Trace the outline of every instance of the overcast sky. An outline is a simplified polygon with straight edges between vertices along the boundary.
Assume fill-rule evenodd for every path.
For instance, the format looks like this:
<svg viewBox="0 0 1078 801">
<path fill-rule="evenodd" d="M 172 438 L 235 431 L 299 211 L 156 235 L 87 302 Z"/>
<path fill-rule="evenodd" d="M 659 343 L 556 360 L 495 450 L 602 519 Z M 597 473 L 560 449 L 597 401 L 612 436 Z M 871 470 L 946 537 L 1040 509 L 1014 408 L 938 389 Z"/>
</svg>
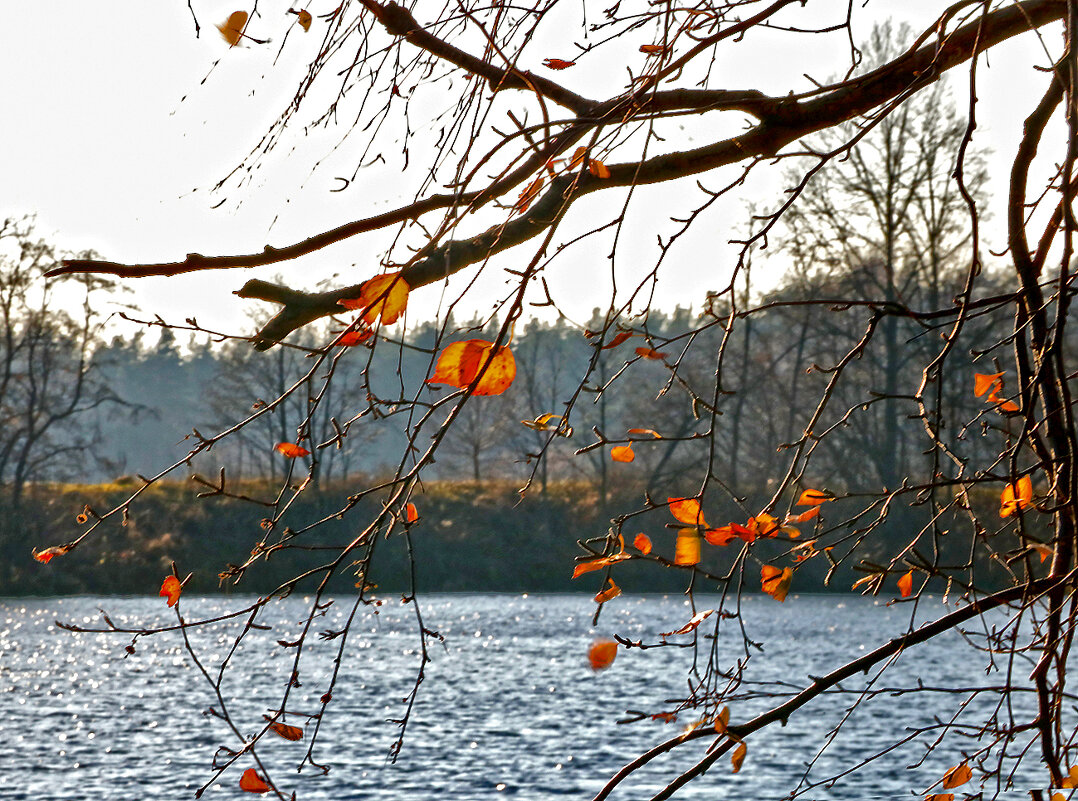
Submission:
<svg viewBox="0 0 1078 801">
<path fill-rule="evenodd" d="M 37 213 L 39 233 L 65 249 L 91 248 L 117 262 L 177 260 L 192 251 L 209 255 L 261 250 L 266 243 L 280 246 L 322 230 L 402 204 L 409 199 L 392 180 L 392 168 L 364 171 L 341 193 L 334 176 L 352 173 L 355 156 L 340 140 L 343 131 L 292 133 L 249 181 L 215 194 L 211 188 L 248 154 L 291 97 L 302 69 L 321 41 L 320 20 L 306 36 L 293 29 L 276 66 L 284 8 L 268 11 L 259 26 L 276 37 L 272 44 L 230 50 L 212 26 L 233 11 L 233 4 L 193 2 L 202 30 L 198 38 L 186 2 L 41 0 L 24 4 L 0 31 L 0 69 L 5 77 L 0 216 Z M 272 278 L 276 272 L 295 288 L 309 288 L 338 271 L 349 284 L 373 275 L 383 244 L 374 236 L 336 246 L 317 257 L 241 273 L 215 271 L 187 277 L 133 281 L 135 302 L 149 314 L 177 322 L 193 315 L 208 327 L 247 331 L 243 316 L 253 305 L 230 294 L 250 277 Z M 1047 63 L 1034 36 L 999 49 L 981 71 L 978 141 L 995 151 L 992 192 L 1002 195 L 1015 140 L 1045 81 L 1030 65 Z M 841 48 L 833 44 L 778 53 L 749 38 L 722 68 L 726 88 L 758 88 L 777 93 L 808 88 L 805 71 L 822 80 L 840 66 Z M 714 245 L 736 234 L 746 215 L 743 195 L 725 204 L 703 236 L 666 266 L 656 304 L 669 310 L 678 303 L 699 308 L 705 289 L 721 287 L 726 252 Z M 552 270 L 548 277 L 566 311 L 578 321 L 610 301 L 611 277 L 599 251 L 585 251 Z M 703 199 L 688 181 L 675 190 L 655 189 L 630 225 L 642 248 L 655 242 L 652 221 L 688 211 Z M 505 274 L 492 271 L 461 306 L 464 313 L 488 310 L 505 285 Z M 917 21 L 920 9 L 940 9 L 939 2 L 876 2 L 868 7 L 878 17 L 893 11 Z M 566 84 L 590 94 L 609 75 L 593 68 L 557 74 Z M 450 295 L 430 286 L 412 298 L 412 315 L 427 317 Z M 574 33 L 563 45 L 552 39 L 537 41 L 530 49 L 537 72 L 544 57 L 570 55 Z M 766 205 L 775 199 L 775 179 L 750 187 Z M 573 213 L 601 218 L 602 204 L 575 206 Z M 987 228 L 988 245 L 1000 250 L 999 226 Z M 733 172 L 704 177 L 710 187 L 720 186 Z M 308 6 L 316 15 L 336 7 L 334 2 Z M 832 7 L 832 0 L 810 0 L 809 8 Z M 618 263 L 631 272 L 631 253 Z"/>
</svg>

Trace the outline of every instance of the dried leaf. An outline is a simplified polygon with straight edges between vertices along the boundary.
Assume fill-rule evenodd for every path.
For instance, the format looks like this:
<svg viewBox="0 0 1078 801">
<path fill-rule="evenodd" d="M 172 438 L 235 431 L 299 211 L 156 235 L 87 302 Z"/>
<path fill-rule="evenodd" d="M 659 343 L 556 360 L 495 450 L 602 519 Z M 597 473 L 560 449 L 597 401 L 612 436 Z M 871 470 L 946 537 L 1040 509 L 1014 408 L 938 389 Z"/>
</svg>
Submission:
<svg viewBox="0 0 1078 801">
<path fill-rule="evenodd" d="M 182 585 L 178 578 L 174 575 L 170 575 L 164 579 L 159 592 L 159 596 L 167 598 L 167 607 L 174 607 L 178 601 L 182 591 Z"/>
<path fill-rule="evenodd" d="M 824 491 L 812 489 L 806 489 L 801 494 L 795 506 L 818 506 L 823 503 L 834 500 L 834 496 L 830 493 Z"/>
<path fill-rule="evenodd" d="M 928 796 L 926 796 L 925 801 L 954 801 L 955 797 L 953 793 L 943 793 L 939 794 L 935 794 Z"/>
<path fill-rule="evenodd" d="M 665 359 L 668 355 L 667 353 L 658 351 L 654 349 L 646 347 L 636 347 L 635 352 L 642 358 L 653 360 L 660 360 Z"/>
<path fill-rule="evenodd" d="M 589 172 L 596 177 L 602 179 L 607 179 L 611 177 L 611 173 L 608 167 L 602 162 L 596 159 L 590 159 L 588 165 Z"/>
<path fill-rule="evenodd" d="M 622 591 L 613 580 L 608 578 L 609 587 L 601 591 L 594 596 L 594 601 L 600 604 L 604 603 L 620 595 Z"/>
<path fill-rule="evenodd" d="M 287 442 L 282 442 L 275 445 L 275 450 L 288 458 L 293 459 L 309 455 L 310 451 L 303 447 L 293 443 Z"/>
<path fill-rule="evenodd" d="M 651 55 L 661 54 L 668 48 L 664 45 L 652 44 L 644 44 L 639 47 L 639 52 Z"/>
<path fill-rule="evenodd" d="M 545 175 L 540 173 L 535 179 L 522 190 L 513 208 L 515 212 L 524 213 L 541 191 L 545 183 Z"/>
<path fill-rule="evenodd" d="M 674 562 L 676 565 L 689 566 L 698 564 L 701 559 L 701 542 L 702 538 L 697 528 L 684 528 L 679 530 L 676 541 Z"/>
<path fill-rule="evenodd" d="M 594 641 L 588 651 L 588 658 L 592 671 L 599 671 L 608 668 L 614 661 L 617 655 L 618 645 L 616 641 L 604 639 Z"/>
<path fill-rule="evenodd" d="M 704 537 L 708 543 L 717 546 L 722 547 L 739 538 L 739 534 L 734 529 L 733 524 L 721 527 L 705 530 Z"/>
<path fill-rule="evenodd" d="M 1007 484 L 1001 494 L 1001 506 L 999 514 L 1001 518 L 1006 518 L 1012 515 L 1019 509 L 1024 509 L 1031 506 L 1033 497 L 1031 477 L 1025 474 L 1014 484 Z"/>
<path fill-rule="evenodd" d="M 786 521 L 788 523 L 802 523 L 810 521 L 819 515 L 821 506 L 815 506 L 798 515 L 792 517 L 788 517 Z"/>
<path fill-rule="evenodd" d="M 717 734 L 722 734 L 728 726 L 730 714 L 728 707 L 723 707 L 719 712 L 714 723 L 714 729 Z"/>
<path fill-rule="evenodd" d="M 254 768 L 247 768 L 241 777 L 239 784 L 241 790 L 253 793 L 265 793 L 271 790 L 270 786 L 261 778 Z"/>
<path fill-rule="evenodd" d="M 630 445 L 623 446 L 616 446 L 611 448 L 611 457 L 613 461 L 625 463 L 632 462 L 635 458 L 635 454 Z"/>
<path fill-rule="evenodd" d="M 32 555 L 34 559 L 42 563 L 48 563 L 53 557 L 63 555 L 70 551 L 72 546 L 68 544 L 69 545 L 53 546 L 42 550 L 32 549 Z"/>
<path fill-rule="evenodd" d="M 333 344 L 339 346 L 350 347 L 359 345 L 371 338 L 374 333 L 372 329 L 365 327 L 355 328 L 344 331 Z"/>
<path fill-rule="evenodd" d="M 696 614 L 684 625 L 678 629 L 668 632 L 660 633 L 660 637 L 664 638 L 689 633 L 693 631 L 706 619 L 715 612 L 714 608 L 700 611 Z"/>
<path fill-rule="evenodd" d="M 945 773 L 942 782 L 943 789 L 954 789 L 968 782 L 972 777 L 972 771 L 966 762 L 960 765 L 952 768 Z"/>
<path fill-rule="evenodd" d="M 284 739 L 291 741 L 297 741 L 303 739 L 304 733 L 302 729 L 298 727 L 274 721 L 269 723 L 269 728 Z"/>
<path fill-rule="evenodd" d="M 792 568 L 780 568 L 769 565 L 763 565 L 761 573 L 762 590 L 777 601 L 781 602 L 785 600 L 792 582 L 793 572 Z"/>
<path fill-rule="evenodd" d="M 359 297 L 337 301 L 339 305 L 351 310 L 361 310 L 363 320 L 369 327 L 380 317 L 382 324 L 391 325 L 402 315 L 407 306 L 410 287 L 399 271 L 376 276 L 362 283 Z"/>
<path fill-rule="evenodd" d="M 1042 564 L 1050 557 L 1054 556 L 1055 550 L 1049 545 L 1041 543 L 1036 543 L 1029 546 L 1029 549 L 1035 551 L 1039 556 Z"/>
<path fill-rule="evenodd" d="M 574 579 L 587 573 L 602 569 L 617 562 L 626 560 L 632 557 L 630 554 L 622 553 L 619 553 L 609 556 L 578 563 L 575 567 L 572 577 Z"/>
<path fill-rule="evenodd" d="M 644 435 L 652 437 L 656 439 L 661 439 L 662 437 L 658 432 L 653 429 L 635 428 L 630 428 L 627 432 L 628 434 L 637 435 Z"/>
<path fill-rule="evenodd" d="M 564 437 L 571 437 L 573 433 L 573 429 L 568 424 L 561 415 L 557 415 L 552 413 L 547 413 L 539 416 L 532 420 L 522 420 L 521 424 L 533 430 L 540 431 L 555 431 L 556 435 Z"/>
<path fill-rule="evenodd" d="M 702 513 L 700 501 L 694 498 L 668 498 L 668 502 L 671 513 L 678 521 L 688 525 L 708 527 Z"/>
<path fill-rule="evenodd" d="M 992 374 L 985 374 L 975 373 L 974 377 L 975 381 L 974 388 L 974 393 L 976 397 L 981 397 L 992 391 L 997 391 L 1002 385 L 1002 380 L 1003 372 Z"/>
<path fill-rule="evenodd" d="M 741 742 L 734 751 L 731 757 L 732 770 L 733 774 L 739 772 L 744 762 L 747 752 L 747 745 L 743 742 Z"/>
<path fill-rule="evenodd" d="M 899 578 L 897 584 L 901 597 L 905 598 L 909 597 L 912 591 L 913 571 L 911 570 Z"/>
<path fill-rule="evenodd" d="M 611 349 L 618 346 L 633 336 L 634 336 L 634 333 L 629 331 L 621 331 L 615 335 L 613 339 L 607 344 L 601 347 L 604 349 Z"/>
<path fill-rule="evenodd" d="M 447 385 L 462 388 L 469 387 L 486 365 L 491 362 L 473 391 L 476 396 L 501 395 L 512 383 L 516 374 L 515 358 L 506 346 L 493 353 L 493 343 L 478 339 L 474 339 L 450 344 L 439 355 L 433 376 L 427 379 L 426 383 Z"/>
<path fill-rule="evenodd" d="M 575 61 L 570 61 L 557 58 L 548 58 L 543 60 L 542 65 L 550 69 L 557 70 L 563 70 L 571 67 L 575 65 Z"/>
<path fill-rule="evenodd" d="M 309 32 L 312 22 L 312 16 L 308 10 L 300 10 L 298 13 L 298 17 L 297 21 L 300 26 L 305 32 Z"/>
<path fill-rule="evenodd" d="M 230 46 L 234 46 L 238 44 L 242 37 L 244 28 L 247 22 L 248 16 L 247 11 L 234 11 L 228 18 L 225 23 L 216 25 L 223 38 L 228 42 Z"/>
<path fill-rule="evenodd" d="M 633 541 L 633 545 L 637 550 L 646 555 L 650 553 L 652 549 L 652 543 L 650 538 L 646 534 L 640 533 L 635 536 Z"/>
</svg>

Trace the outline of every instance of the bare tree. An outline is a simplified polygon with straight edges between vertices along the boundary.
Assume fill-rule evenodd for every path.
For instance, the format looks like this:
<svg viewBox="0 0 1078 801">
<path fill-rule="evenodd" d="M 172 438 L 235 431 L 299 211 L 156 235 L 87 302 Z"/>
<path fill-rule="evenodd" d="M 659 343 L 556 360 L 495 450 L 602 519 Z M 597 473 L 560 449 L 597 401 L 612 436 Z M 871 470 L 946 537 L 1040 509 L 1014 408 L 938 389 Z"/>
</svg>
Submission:
<svg viewBox="0 0 1078 801">
<path fill-rule="evenodd" d="M 357 535 L 324 563 L 235 613 L 250 615 L 242 641 L 262 607 L 302 586 L 314 599 L 295 653 L 293 678 L 311 648 L 335 649 L 338 665 L 350 642 L 343 631 L 320 643 L 309 637 L 333 575 L 357 572 L 356 608 L 372 599 L 367 577 L 382 537 L 401 536 L 414 548 L 410 501 L 448 434 L 468 408 L 507 387 L 513 330 L 530 303 L 556 305 L 556 270 L 586 240 L 609 246 L 612 301 L 590 326 L 593 349 L 575 387 L 555 410 L 572 422 L 592 396 L 614 402 L 617 384 L 637 375 L 603 358 L 630 335 L 647 333 L 641 313 L 666 261 L 682 257 L 687 232 L 715 234 L 715 203 L 750 173 L 799 162 L 801 176 L 731 259 L 728 282 L 693 329 L 666 342 L 665 372 L 698 416 L 692 498 L 646 497 L 581 543 L 580 573 L 606 577 L 631 560 L 682 573 L 697 615 L 653 641 L 619 640 L 592 655 L 600 668 L 622 648 L 687 648 L 687 694 L 654 714 L 689 716 L 694 725 L 630 760 L 594 797 L 599 801 L 669 751 L 695 754 L 652 798 L 667 798 L 726 758 L 738 769 L 761 731 L 824 703 L 851 712 L 876 696 L 876 678 L 851 690 L 855 676 L 885 669 L 940 634 L 980 620 L 986 659 L 1004 655 L 998 705 L 987 719 L 957 722 L 969 698 L 985 692 L 959 680 L 899 689 L 931 694 L 937 721 L 909 735 L 896 731 L 894 748 L 914 738 L 955 765 L 936 785 L 948 789 L 976 778 L 986 795 L 1000 794 L 1013 782 L 1015 757 L 1039 763 L 1047 785 L 1064 785 L 1076 739 L 1066 672 L 1076 621 L 1078 441 L 1072 410 L 1073 355 L 1067 350 L 1078 140 L 1076 6 L 1064 0 L 958 2 L 927 19 L 872 68 L 861 69 L 861 7 L 851 3 L 836 21 L 821 24 L 815 4 L 789 0 L 613 6 L 588 20 L 587 41 L 568 54 L 535 54 L 529 44 L 547 31 L 585 30 L 568 6 L 463 3 L 439 10 L 363 0 L 344 4 L 318 23 L 323 40 L 292 103 L 242 166 L 247 169 L 300 120 L 318 85 L 341 74 L 340 91 L 317 121 L 335 119 L 357 101 L 351 131 L 357 166 L 382 153 L 390 123 L 403 122 L 401 165 L 418 171 L 411 203 L 254 253 L 132 265 L 75 259 L 52 273 L 106 273 L 126 278 L 277 264 L 377 230 L 395 233 L 381 272 L 368 266 L 351 286 L 308 292 L 254 278 L 237 294 L 281 306 L 252 339 L 260 352 L 347 304 L 356 308 L 355 329 L 374 326 L 374 352 L 404 352 L 390 329 L 406 297 L 458 274 L 474 277 L 513 251 L 499 329 L 492 339 L 457 343 L 446 326 L 420 345 L 426 373 L 415 377 L 398 356 L 397 373 L 371 392 L 330 443 L 311 440 L 311 422 L 324 393 L 344 350 L 332 344 L 317 351 L 292 391 L 308 394 L 298 438 L 312 449 L 346 444 L 351 431 L 389 414 L 407 419 L 407 439 L 392 478 L 343 499 L 337 516 L 347 516 L 365 496 L 379 499 L 379 513 L 355 523 Z M 797 344 L 780 356 L 816 373 L 814 405 L 795 431 L 778 425 L 737 447 L 782 452 L 762 488 L 731 484 L 721 454 L 725 412 L 747 392 L 759 403 L 786 388 L 741 380 L 740 330 L 767 311 L 733 290 L 748 253 L 771 236 L 800 198 L 826 200 L 812 188 L 829 165 L 848 156 L 852 169 L 874 169 L 860 143 L 882 130 L 884 165 L 906 150 L 885 147 L 889 136 L 926 136 L 914 174 L 896 168 L 867 195 L 877 237 L 856 225 L 837 258 L 862 278 L 834 286 L 840 297 L 802 298 L 799 303 L 862 313 L 860 336 L 821 355 Z M 826 583 L 840 565 L 861 570 L 857 588 L 910 603 L 909 632 L 779 686 L 754 684 L 753 636 L 740 615 L 739 593 L 757 587 L 778 601 L 819 564 Z M 1000 288 L 985 292 L 978 165 L 972 156 L 983 53 L 1022 35 L 1040 35 L 1057 60 L 1029 73 L 1041 100 L 1013 99 L 1027 118 L 1014 158 L 1008 193 L 1009 276 Z M 763 46 L 796 62 L 799 43 L 817 35 L 845 47 L 849 63 L 839 79 L 778 93 L 724 86 L 720 58 Z M 874 485 L 850 491 L 814 461 L 861 406 L 884 406 L 880 447 L 897 447 L 899 425 L 916 427 L 924 459 L 880 460 Z M 254 760 L 273 789 L 262 739 L 291 707 L 291 680 L 265 725 L 241 721 L 227 705 L 220 673 L 206 672 L 235 743 L 219 757 L 209 782 Z M 223 574 L 236 580 L 276 549 L 298 546 L 319 521 L 291 521 L 289 500 L 307 486 L 288 477 L 248 559 Z M 948 72 L 962 73 L 964 124 L 918 117 L 918 100 Z M 979 399 L 973 418 L 945 427 L 944 387 L 962 380 Z M 678 528 L 676 547 L 634 548 L 626 526 L 643 519 Z M 653 269 L 641 278 L 627 277 L 643 250 L 625 239 L 641 219 L 659 234 Z M 585 95 L 587 65 L 628 67 L 628 83 L 596 99 Z M 860 756 L 826 779 L 793 776 L 786 795 L 802 795 L 889 755 L 891 748 Z M 333 710 L 335 671 L 316 710 L 304 710 L 310 734 L 301 764 L 317 764 L 319 721 Z M 261 3 L 258 16 L 234 15 L 222 29 L 233 44 L 280 21 Z M 657 215 L 652 185 L 670 185 L 696 205 L 670 222 Z M 272 413 L 287 393 L 226 430 L 201 436 L 192 451 L 199 454 Z M 139 497 L 137 493 L 52 553 L 88 546 Z M 882 541 L 879 534 L 893 507 L 915 501 L 929 514 Z M 417 609 L 418 673 L 400 728 L 423 681 L 429 640 L 413 586 L 403 597 Z M 939 211 L 929 186 L 963 202 L 965 225 L 933 229 Z M 855 405 L 844 394 L 865 359 L 875 360 L 880 378 Z M 585 458 L 629 442 L 598 419 Z M 898 320 L 932 331 L 931 344 L 913 353 L 900 343 Z M 953 608 L 925 622 L 920 601 L 931 588 L 945 588 Z M 1029 186 L 1037 156 L 1060 160 L 1044 186 Z M 102 628 L 134 636 L 207 623 L 178 617 L 172 627 Z M 1014 320 L 1008 332 L 970 325 L 984 315 L 1006 313 Z M 711 368 L 708 386 L 682 368 L 698 351 Z M 744 644 L 731 662 L 715 645 L 729 631 Z M 962 273 L 954 299 L 940 292 L 946 267 Z M 823 205 L 805 219 L 810 227 L 847 212 Z M 422 115 L 434 92 L 452 104 L 444 114 Z M 968 440 L 972 430 L 994 443 L 989 461 Z M 696 119 L 702 144 L 680 137 L 678 125 Z M 929 284 L 916 294 L 902 283 L 907 268 Z M 696 592 L 720 592 L 713 609 L 697 609 Z M 457 390 L 432 397 L 423 378 Z M 970 374 L 962 350 L 973 350 L 978 375 Z M 825 150 L 812 143 L 820 132 L 834 132 Z M 422 148 L 412 138 L 421 129 L 435 134 Z M 743 704 L 746 693 L 762 699 L 763 709 Z M 1035 697 L 1035 711 L 1010 700 Z M 982 568 L 1003 565 L 1004 580 Z M 737 520 L 713 527 L 719 513 Z M 765 34 L 785 37 L 781 50 Z"/>
</svg>

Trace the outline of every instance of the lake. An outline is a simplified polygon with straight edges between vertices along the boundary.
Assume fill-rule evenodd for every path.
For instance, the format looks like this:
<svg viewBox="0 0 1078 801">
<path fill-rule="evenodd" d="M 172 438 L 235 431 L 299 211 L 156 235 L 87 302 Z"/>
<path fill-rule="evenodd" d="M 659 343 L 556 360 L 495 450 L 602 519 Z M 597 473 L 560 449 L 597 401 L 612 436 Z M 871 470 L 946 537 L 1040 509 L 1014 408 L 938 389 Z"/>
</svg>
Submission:
<svg viewBox="0 0 1078 801">
<path fill-rule="evenodd" d="M 434 646 L 398 761 L 387 759 L 419 661 L 414 609 L 391 597 L 379 608 L 366 607 L 358 614 L 315 755 L 331 771 L 295 773 L 307 746 L 270 736 L 259 747 L 277 782 L 304 801 L 456 799 L 589 799 L 629 759 L 677 733 L 691 718 L 666 723 L 649 718 L 686 695 L 693 651 L 686 648 L 622 649 L 611 668 L 594 674 L 587 664 L 587 648 L 595 637 L 615 634 L 651 642 L 688 621 L 693 613 L 681 596 L 620 598 L 608 603 L 597 627 L 591 627 L 594 604 L 589 596 L 493 595 L 434 595 L 419 599 L 425 625 L 446 639 Z M 216 747 L 238 743 L 222 721 L 203 712 L 219 703 L 174 632 L 138 640 L 134 654 L 125 653 L 131 636 L 65 632 L 54 621 L 99 626 L 103 608 L 118 626 L 176 620 L 161 598 L 70 598 L 0 600 L 0 734 L 8 757 L 0 756 L 3 799 L 45 801 L 188 798 L 212 777 L 211 760 Z M 937 732 L 925 733 L 847 776 L 843 772 L 957 707 L 959 699 L 941 695 L 858 695 L 863 683 L 820 698 L 780 727 L 750 737 L 744 768 L 734 775 L 726 758 L 675 797 L 686 799 L 783 798 L 796 789 L 803 798 L 854 799 L 909 796 L 928 787 L 976 745 L 956 736 L 920 762 Z M 763 595 L 742 599 L 742 622 L 762 651 L 744 647 L 736 620 L 725 620 L 715 651 L 727 665 L 752 653 L 744 696 L 728 703 L 734 724 L 775 703 L 753 696 L 762 690 L 787 693 L 907 629 L 912 608 L 854 596 L 792 596 L 782 605 Z M 254 733 L 280 697 L 295 653 L 276 644 L 295 637 L 310 602 L 294 596 L 258 618 L 273 629 L 253 632 L 235 655 L 236 669 L 222 689 L 244 734 Z M 1002 683 L 999 673 L 986 673 L 987 658 L 953 633 L 899 656 L 875 689 L 954 684 L 968 688 Z M 647 798 L 703 755 L 711 738 L 686 745 L 629 779 L 611 798 Z M 315 712 L 338 644 L 311 637 L 312 660 L 303 667 L 289 709 Z M 210 672 L 226 653 L 240 624 L 233 622 L 192 635 Z M 234 608 L 250 598 L 184 598 L 180 605 L 187 620 Z M 237 787 L 242 761 L 204 794 L 209 798 L 252 798 Z M 316 625 L 317 632 L 341 626 L 351 607 L 343 598 Z M 1031 787 L 1044 780 L 1033 754 L 1017 773 L 1017 787 Z M 977 720 L 999 696 L 979 694 L 959 722 Z M 807 772 L 832 726 L 852 706 L 849 721 Z M 919 621 L 947 611 L 938 601 L 920 606 Z M 697 608 L 718 607 L 720 599 L 697 596 Z M 649 716 L 633 724 L 617 724 L 636 712 Z M 832 788 L 813 785 L 838 776 Z"/>
</svg>

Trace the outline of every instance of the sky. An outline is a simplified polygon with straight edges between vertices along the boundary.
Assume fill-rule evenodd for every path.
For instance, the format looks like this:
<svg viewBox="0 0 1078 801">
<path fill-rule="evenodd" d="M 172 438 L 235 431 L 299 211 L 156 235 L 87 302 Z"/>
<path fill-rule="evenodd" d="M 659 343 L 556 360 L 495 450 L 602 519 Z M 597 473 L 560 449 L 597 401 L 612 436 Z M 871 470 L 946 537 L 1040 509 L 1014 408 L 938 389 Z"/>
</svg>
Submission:
<svg viewBox="0 0 1078 801">
<path fill-rule="evenodd" d="M 5 124 L 0 128 L 0 216 L 37 215 L 37 233 L 66 250 L 93 249 L 107 259 L 125 262 L 180 260 L 190 251 L 211 255 L 259 251 L 267 244 L 281 246 L 314 233 L 406 203 L 410 198 L 396 163 L 361 169 L 343 192 L 335 176 L 355 173 L 354 139 L 341 138 L 347 127 L 325 130 L 295 128 L 253 174 L 216 192 L 212 188 L 243 159 L 289 102 L 305 66 L 321 40 L 318 19 L 309 35 L 293 28 L 285 41 L 230 49 L 213 27 L 235 9 L 232 3 L 191 1 L 201 35 L 185 2 L 42 0 L 20 6 L 17 23 L 0 27 L 0 69 L 4 77 Z M 133 280 L 127 299 L 144 315 L 179 322 L 191 316 L 213 330 L 250 333 L 249 312 L 259 305 L 231 295 L 249 278 L 281 279 L 296 289 L 310 289 L 338 274 L 338 283 L 356 283 L 373 274 L 388 240 L 371 234 L 299 261 L 246 271 L 215 271 L 174 278 Z M 592 308 L 623 301 L 635 275 L 653 265 L 656 233 L 673 231 L 669 218 L 691 211 L 704 197 L 689 183 L 646 190 L 629 215 L 614 274 L 605 258 L 610 243 L 581 246 L 550 268 L 548 279 L 562 308 L 576 321 L 585 322 Z M 1040 95 L 1045 80 L 1030 65 L 1048 63 L 1034 36 L 994 51 L 980 73 L 978 142 L 990 150 L 991 191 L 1001 196 L 1021 121 Z M 751 184 L 709 213 L 712 219 L 665 264 L 654 304 L 670 311 L 677 305 L 700 307 L 705 291 L 724 285 L 735 250 L 721 244 L 743 230 L 750 198 L 773 204 L 783 188 L 775 176 Z M 822 80 L 841 66 L 842 48 L 833 41 L 798 47 L 794 59 L 778 37 L 774 43 L 746 40 L 743 50 L 731 50 L 719 66 L 726 88 L 758 88 L 777 94 L 809 87 L 804 72 Z M 489 311 L 508 286 L 505 270 L 533 253 L 526 246 L 488 270 L 457 309 L 457 319 Z M 557 79 L 593 97 L 624 85 L 625 71 L 594 64 L 556 74 Z M 869 1 L 860 30 L 867 35 L 870 19 L 896 14 L 911 20 L 928 20 L 938 1 Z M 413 296 L 409 313 L 420 319 L 443 312 L 471 277 L 454 278 L 449 288 L 428 287 Z M 528 45 L 537 73 L 542 58 L 572 53 L 571 42 L 584 36 L 552 26 L 548 37 Z M 592 223 L 611 213 L 611 201 L 594 196 L 574 206 L 573 214 Z M 286 5 L 262 2 L 264 30 L 278 34 Z M 809 0 L 823 20 L 845 2 Z M 703 183 L 712 189 L 729 181 L 734 172 L 704 175 Z M 999 225 L 985 229 L 988 247 L 1002 249 Z M 335 1 L 308 6 L 316 15 L 336 7 Z M 690 125 L 682 134 L 690 146 L 699 143 Z M 446 99 L 431 94 L 432 113 Z M 305 113 L 322 111 L 316 102 Z"/>
</svg>

